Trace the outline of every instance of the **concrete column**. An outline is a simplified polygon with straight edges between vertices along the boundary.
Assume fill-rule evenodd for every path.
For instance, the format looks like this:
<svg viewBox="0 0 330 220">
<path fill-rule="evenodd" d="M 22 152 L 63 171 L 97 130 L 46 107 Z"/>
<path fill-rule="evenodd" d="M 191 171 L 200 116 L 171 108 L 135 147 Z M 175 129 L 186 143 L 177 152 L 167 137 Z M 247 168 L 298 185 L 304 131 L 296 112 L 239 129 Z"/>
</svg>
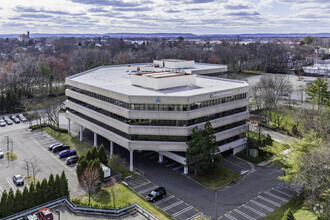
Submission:
<svg viewBox="0 0 330 220">
<path fill-rule="evenodd" d="M 94 132 L 94 145 L 92 146 L 97 146 L 97 133 Z"/>
<path fill-rule="evenodd" d="M 80 136 L 79 140 L 82 141 L 83 141 L 83 128 L 84 127 L 80 126 Z"/>
<path fill-rule="evenodd" d="M 131 150 L 130 153 L 130 171 L 133 171 L 133 152 L 135 151 Z"/>
<path fill-rule="evenodd" d="M 186 166 L 184 166 L 184 174 L 187 175 L 188 173 L 188 167 Z"/>
<path fill-rule="evenodd" d="M 68 134 L 72 133 L 71 132 L 70 119 L 68 119 Z"/>
<path fill-rule="evenodd" d="M 112 141 L 108 141 L 110 142 L 110 158 L 112 158 L 113 154 L 113 142 Z"/>
<path fill-rule="evenodd" d="M 159 153 L 159 161 L 157 162 L 162 163 L 163 163 L 163 155 Z"/>
</svg>

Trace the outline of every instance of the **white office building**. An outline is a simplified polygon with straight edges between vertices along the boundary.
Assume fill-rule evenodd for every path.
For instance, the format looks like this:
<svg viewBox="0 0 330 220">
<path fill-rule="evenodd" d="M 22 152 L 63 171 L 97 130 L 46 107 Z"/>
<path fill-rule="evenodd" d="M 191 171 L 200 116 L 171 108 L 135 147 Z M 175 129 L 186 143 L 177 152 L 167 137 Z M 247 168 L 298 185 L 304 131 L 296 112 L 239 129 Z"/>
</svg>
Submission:
<svg viewBox="0 0 330 220">
<path fill-rule="evenodd" d="M 97 138 L 99 134 L 110 141 L 110 157 L 113 152 L 113 142 L 130 151 L 130 170 L 133 170 L 133 152 L 137 150 L 144 150 L 159 152 L 159 162 L 163 161 L 164 156 L 172 159 L 184 165 L 184 173 L 188 172 L 184 155 L 187 149 L 186 142 L 195 126 L 203 127 L 206 121 L 210 121 L 215 131 L 219 148 L 221 152 L 229 151 L 235 154 L 245 148 L 248 116 L 248 99 L 247 95 L 249 88 L 247 82 L 203 76 L 202 74 L 211 74 L 227 71 L 227 67 L 223 65 L 205 64 L 182 60 L 156 60 L 152 63 L 110 66 L 104 66 L 74 75 L 66 79 L 67 88 L 66 93 L 68 99 L 65 106 L 69 109 L 66 113 L 70 126 L 70 121 L 80 125 L 80 139 L 82 140 L 83 127 L 94 132 L 94 145 L 97 145 Z"/>
</svg>

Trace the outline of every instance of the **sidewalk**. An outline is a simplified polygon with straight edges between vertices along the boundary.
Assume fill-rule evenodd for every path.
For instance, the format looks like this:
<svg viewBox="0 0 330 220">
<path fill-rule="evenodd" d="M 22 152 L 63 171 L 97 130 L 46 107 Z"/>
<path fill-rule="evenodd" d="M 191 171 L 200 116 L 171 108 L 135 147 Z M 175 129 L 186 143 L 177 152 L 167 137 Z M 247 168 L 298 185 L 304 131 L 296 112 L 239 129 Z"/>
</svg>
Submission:
<svg viewBox="0 0 330 220">
<path fill-rule="evenodd" d="M 282 134 L 266 128 L 265 127 L 261 127 L 261 133 L 262 135 L 266 135 L 269 134 L 272 138 L 274 140 L 281 143 L 286 143 L 295 141 L 299 140 L 297 138 Z M 249 124 L 249 129 L 254 132 L 258 133 L 258 126 Z"/>
</svg>

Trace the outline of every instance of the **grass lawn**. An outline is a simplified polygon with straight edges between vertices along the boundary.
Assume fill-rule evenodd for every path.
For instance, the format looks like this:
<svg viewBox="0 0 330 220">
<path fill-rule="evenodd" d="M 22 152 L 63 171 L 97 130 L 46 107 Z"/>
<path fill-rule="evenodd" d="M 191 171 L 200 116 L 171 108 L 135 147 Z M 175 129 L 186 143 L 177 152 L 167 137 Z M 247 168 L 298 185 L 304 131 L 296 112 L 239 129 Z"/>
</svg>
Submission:
<svg viewBox="0 0 330 220">
<path fill-rule="evenodd" d="M 24 181 L 29 185 L 34 182 L 34 178 L 31 176 L 29 177 L 24 177 Z M 39 182 L 39 180 L 36 176 L 35 179 L 35 183 Z"/>
<path fill-rule="evenodd" d="M 163 211 L 151 203 L 147 202 L 144 198 L 133 191 L 122 184 L 116 184 L 113 186 L 104 188 L 98 193 L 92 196 L 91 197 L 91 206 L 104 206 L 118 208 L 121 207 L 125 207 L 129 205 L 138 204 L 151 214 L 158 219 L 174 219 Z M 81 201 L 83 205 L 88 205 L 88 196 L 89 195 L 85 194 Z M 112 200 L 111 189 L 115 192 L 115 207 Z"/>
<path fill-rule="evenodd" d="M 15 153 L 13 153 L 7 152 L 9 153 L 5 153 L 4 155 L 7 160 L 12 161 L 16 160 L 18 157 Z"/>
<path fill-rule="evenodd" d="M 66 133 L 62 133 L 55 131 L 50 128 L 46 127 L 41 129 L 47 132 L 47 133 L 62 143 L 70 146 L 70 148 L 76 150 L 78 155 L 81 156 L 86 154 L 89 149 L 92 147 L 85 143 L 80 141 L 76 138 Z"/>
<path fill-rule="evenodd" d="M 275 211 L 264 218 L 263 219 L 263 220 L 267 220 L 282 219 L 283 216 L 287 209 L 290 208 L 296 220 L 316 220 L 317 218 L 317 216 L 310 210 L 306 207 L 298 204 L 296 199 L 294 198 L 289 201 L 289 202 L 277 209 Z"/>
<path fill-rule="evenodd" d="M 258 164 L 265 160 L 264 158 L 260 156 L 254 157 L 248 156 L 246 152 L 247 151 L 243 151 L 238 153 L 234 156 L 237 156 L 243 159 L 253 163 Z"/>
<path fill-rule="evenodd" d="M 223 186 L 233 181 L 234 181 L 241 177 L 240 176 L 239 174 L 226 168 L 222 166 L 213 174 L 207 175 L 199 175 L 195 176 L 192 174 L 189 175 L 190 177 L 204 186 L 212 190 L 215 190 L 222 186 Z M 193 171 L 194 170 L 190 171 L 193 172 Z"/>
</svg>

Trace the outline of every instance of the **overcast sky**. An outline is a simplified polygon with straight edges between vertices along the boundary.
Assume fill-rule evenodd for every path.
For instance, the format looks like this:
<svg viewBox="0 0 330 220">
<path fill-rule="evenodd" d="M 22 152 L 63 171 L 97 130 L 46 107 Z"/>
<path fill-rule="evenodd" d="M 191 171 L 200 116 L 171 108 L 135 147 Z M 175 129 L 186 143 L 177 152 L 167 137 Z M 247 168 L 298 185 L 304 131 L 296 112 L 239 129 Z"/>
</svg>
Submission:
<svg viewBox="0 0 330 220">
<path fill-rule="evenodd" d="M 217 34 L 268 33 L 319 33 L 330 32 L 330 0 L 55 0 L 54 0 L 0 0 L 0 34 L 15 34 L 24 33 L 28 30 L 32 33 L 95 33 L 99 34 L 125 32 L 150 33 L 172 33 Z"/>
</svg>

